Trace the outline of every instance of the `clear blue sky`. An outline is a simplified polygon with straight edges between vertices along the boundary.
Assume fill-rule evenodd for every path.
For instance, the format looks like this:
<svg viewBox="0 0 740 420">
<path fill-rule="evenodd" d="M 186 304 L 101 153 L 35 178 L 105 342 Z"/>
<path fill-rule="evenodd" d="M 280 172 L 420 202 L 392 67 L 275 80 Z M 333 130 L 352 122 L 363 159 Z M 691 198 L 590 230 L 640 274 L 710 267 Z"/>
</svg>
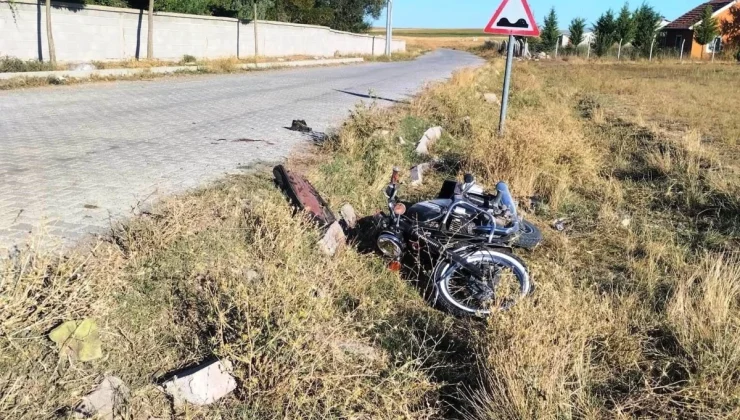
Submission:
<svg viewBox="0 0 740 420">
<path fill-rule="evenodd" d="M 393 8 L 394 28 L 483 28 L 487 24 L 500 2 L 499 0 L 393 0 Z M 622 7 L 624 0 L 528 0 L 531 6 L 537 22 L 541 23 L 544 16 L 551 7 L 555 7 L 561 29 L 567 29 L 568 24 L 574 16 L 586 18 L 589 26 L 607 9 L 612 8 L 616 11 Z M 646 2 L 671 21 L 707 0 L 652 0 Z M 374 22 L 373 26 L 385 26 L 385 12 L 380 19 Z M 642 0 L 634 0 L 629 2 L 631 10 L 642 4 Z"/>
</svg>

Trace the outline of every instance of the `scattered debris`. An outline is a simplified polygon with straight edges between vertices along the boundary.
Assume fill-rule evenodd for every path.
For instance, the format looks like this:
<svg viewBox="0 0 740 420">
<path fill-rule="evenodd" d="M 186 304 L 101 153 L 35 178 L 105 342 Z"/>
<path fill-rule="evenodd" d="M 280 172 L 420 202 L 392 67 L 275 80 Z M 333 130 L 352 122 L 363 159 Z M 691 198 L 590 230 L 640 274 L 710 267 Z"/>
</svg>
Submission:
<svg viewBox="0 0 740 420">
<path fill-rule="evenodd" d="M 403 138 L 405 137 L 399 136 L 398 139 L 398 143 L 401 145 L 405 145 L 406 143 L 405 139 Z"/>
<path fill-rule="evenodd" d="M 103 380 L 95 389 L 93 392 L 84 397 L 78 406 L 74 410 L 76 414 L 86 417 L 95 417 L 101 419 L 111 420 L 123 414 L 122 409 L 128 401 L 130 395 L 130 391 L 119 377 L 112 376 L 107 376 Z"/>
<path fill-rule="evenodd" d="M 423 163 L 411 168 L 410 172 L 411 182 L 411 186 L 420 186 L 423 182 L 423 174 L 432 168 L 432 163 Z"/>
<path fill-rule="evenodd" d="M 99 206 L 90 204 L 85 204 L 83 207 L 86 209 L 99 209 Z"/>
<path fill-rule="evenodd" d="M 312 185 L 305 178 L 300 175 L 287 170 L 283 165 L 278 165 L 272 170 L 277 184 L 284 192 L 288 197 L 292 205 L 298 209 L 307 211 L 314 221 L 318 222 L 321 228 L 326 227 L 334 223 L 336 219 L 327 204 Z"/>
<path fill-rule="evenodd" d="M 357 222 L 357 218 L 355 210 L 351 204 L 347 203 L 348 204 L 344 204 L 340 210 L 341 218 L 346 222 L 347 226 L 351 229 L 355 228 Z"/>
<path fill-rule="evenodd" d="M 51 84 L 56 85 L 60 85 L 66 83 L 67 79 L 65 76 L 59 76 L 53 75 L 55 76 L 49 76 L 48 81 Z"/>
<path fill-rule="evenodd" d="M 290 130 L 295 131 L 306 133 L 313 131 L 311 127 L 308 126 L 305 120 L 293 120 L 291 125 Z"/>
<path fill-rule="evenodd" d="M 76 64 L 73 64 L 69 66 L 69 70 L 76 71 L 92 71 L 97 69 L 97 68 L 94 64 L 90 63 L 80 63 Z"/>
<path fill-rule="evenodd" d="M 630 218 L 626 218 L 621 221 L 621 225 L 625 228 L 628 228 L 631 224 L 631 220 Z"/>
<path fill-rule="evenodd" d="M 164 389 L 173 399 L 175 406 L 181 406 L 187 403 L 201 406 L 210 404 L 220 399 L 235 390 L 237 386 L 235 378 L 231 375 L 232 365 L 228 360 L 219 361 L 215 360 L 198 366 L 184 370 L 163 384 Z"/>
<path fill-rule="evenodd" d="M 497 95 L 493 93 L 485 93 L 484 96 L 485 101 L 492 104 L 501 105 L 501 103 Z"/>
<path fill-rule="evenodd" d="M 239 139 L 232 140 L 232 142 L 242 142 L 246 143 L 259 142 L 263 142 L 269 145 L 274 145 L 274 143 L 272 142 L 260 139 L 241 138 Z"/>
<path fill-rule="evenodd" d="M 318 244 L 321 251 L 328 256 L 334 256 L 339 249 L 346 243 L 346 237 L 342 228 L 339 222 L 334 222 L 326 232 Z"/>
<path fill-rule="evenodd" d="M 553 221 L 551 226 L 556 230 L 560 232 L 564 231 L 566 228 L 566 223 L 569 221 L 566 219 L 561 219 L 563 218 Z"/>
<path fill-rule="evenodd" d="M 441 138 L 442 134 L 442 128 L 438 126 L 428 129 L 424 134 L 420 140 L 417 146 L 416 150 L 417 154 L 422 155 L 429 155 L 429 148 L 437 141 Z"/>
<path fill-rule="evenodd" d="M 60 354 L 65 354 L 72 359 L 85 362 L 101 358 L 102 354 L 101 342 L 98 327 L 95 321 L 91 319 L 86 319 L 82 320 L 70 321 L 65 322 L 51 331 L 48 337 L 59 346 Z"/>
</svg>

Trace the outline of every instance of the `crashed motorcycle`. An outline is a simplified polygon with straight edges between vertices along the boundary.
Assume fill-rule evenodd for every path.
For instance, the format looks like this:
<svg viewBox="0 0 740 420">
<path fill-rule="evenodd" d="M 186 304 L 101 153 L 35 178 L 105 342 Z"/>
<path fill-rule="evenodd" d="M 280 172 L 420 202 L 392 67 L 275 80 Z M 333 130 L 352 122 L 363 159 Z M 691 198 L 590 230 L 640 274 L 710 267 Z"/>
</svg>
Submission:
<svg viewBox="0 0 740 420">
<path fill-rule="evenodd" d="M 532 292 L 533 285 L 525 263 L 511 252 L 512 247 L 535 248 L 543 238 L 538 229 L 518 216 L 517 207 L 505 183 L 498 183 L 495 195 L 488 195 L 476 184 L 472 175 L 466 175 L 463 184 L 447 180 L 436 199 L 409 205 L 398 200 L 399 172 L 395 168 L 385 192 L 388 202 L 389 214 L 382 213 L 377 216 L 378 235 L 377 246 L 381 253 L 391 260 L 390 267 L 399 270 L 402 265 L 401 261 L 408 251 L 425 252 L 431 257 L 433 268 L 430 276 L 435 288 L 435 299 L 454 315 L 486 317 L 495 311 L 509 309 L 519 300 Z"/>
</svg>

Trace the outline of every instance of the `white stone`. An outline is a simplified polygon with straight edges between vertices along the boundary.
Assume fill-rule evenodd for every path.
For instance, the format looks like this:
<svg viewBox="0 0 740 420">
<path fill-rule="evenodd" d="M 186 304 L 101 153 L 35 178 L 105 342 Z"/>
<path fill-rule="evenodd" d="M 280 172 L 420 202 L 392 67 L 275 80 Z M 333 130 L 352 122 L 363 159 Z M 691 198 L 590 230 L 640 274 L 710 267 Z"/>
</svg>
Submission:
<svg viewBox="0 0 740 420">
<path fill-rule="evenodd" d="M 405 145 L 406 143 L 405 139 L 401 136 L 399 136 L 398 139 L 398 143 L 401 145 Z"/>
<path fill-rule="evenodd" d="M 423 178 L 424 172 L 428 171 L 432 166 L 428 163 L 423 163 L 411 168 L 410 172 L 411 182 L 411 186 L 420 186 L 423 182 Z"/>
<path fill-rule="evenodd" d="M 129 398 L 130 392 L 121 379 L 114 376 L 108 376 L 97 386 L 93 392 L 83 398 L 81 402 L 75 409 L 76 414 L 83 417 L 91 417 L 95 416 L 100 419 L 114 419 L 116 413 L 121 411 L 121 406 L 125 404 Z"/>
<path fill-rule="evenodd" d="M 346 237 L 342 228 L 339 222 L 334 222 L 329 228 L 322 239 L 318 243 L 320 249 L 326 256 L 334 256 L 339 248 L 341 248 L 346 242 Z"/>
<path fill-rule="evenodd" d="M 433 127 L 427 130 L 422 137 L 419 142 L 416 149 L 417 154 L 422 155 L 429 155 L 429 148 L 437 141 L 441 138 L 442 132 L 442 128 L 438 126 L 437 127 Z"/>
<path fill-rule="evenodd" d="M 357 223 L 357 218 L 356 213 L 352 205 L 348 204 L 344 204 L 340 210 L 340 213 L 343 219 L 347 224 L 348 228 L 354 228 Z"/>
<path fill-rule="evenodd" d="M 499 99 L 497 95 L 493 93 L 486 93 L 484 96 L 485 101 L 489 103 L 499 105 L 501 104 Z"/>
<path fill-rule="evenodd" d="M 630 218 L 626 218 L 621 221 L 621 225 L 625 228 L 628 228 L 631 224 L 631 220 Z"/>
<path fill-rule="evenodd" d="M 184 371 L 179 375 L 163 384 L 164 389 L 173 399 L 175 406 L 181 406 L 187 403 L 201 406 L 210 404 L 224 397 L 236 389 L 237 385 L 235 379 L 231 374 L 232 366 L 228 360 L 220 361 L 216 360 Z"/>
</svg>

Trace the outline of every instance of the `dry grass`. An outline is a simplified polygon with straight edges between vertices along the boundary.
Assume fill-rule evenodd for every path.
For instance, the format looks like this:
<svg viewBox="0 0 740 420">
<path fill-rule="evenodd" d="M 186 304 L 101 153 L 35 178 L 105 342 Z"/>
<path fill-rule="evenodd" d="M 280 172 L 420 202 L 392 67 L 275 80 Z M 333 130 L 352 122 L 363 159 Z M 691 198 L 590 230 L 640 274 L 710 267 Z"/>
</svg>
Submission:
<svg viewBox="0 0 740 420">
<path fill-rule="evenodd" d="M 482 46 L 486 40 L 494 39 L 483 34 L 476 37 L 464 36 L 454 36 L 450 37 L 444 36 L 437 37 L 415 36 L 398 35 L 393 37 L 401 40 L 405 40 L 408 48 L 418 48 L 426 50 L 431 50 L 441 48 L 460 49 L 465 50 Z"/>
<path fill-rule="evenodd" d="M 528 217 L 545 230 L 545 244 L 525 256 L 538 285 L 537 294 L 511 311 L 492 317 L 486 325 L 457 320 L 429 308 L 418 285 L 386 272 L 378 258 L 349 249 L 330 260 L 315 249 L 318 232 L 291 212 L 264 174 L 235 177 L 201 191 L 164 201 L 149 215 L 133 220 L 90 249 L 47 258 L 26 250 L 3 261 L 0 296 L 0 418 L 35 418 L 63 414 L 106 373 L 120 375 L 135 393 L 127 408 L 131 418 L 181 416 L 191 418 L 589 418 L 737 418 L 740 414 L 740 259 L 740 208 L 734 120 L 723 115 L 706 122 L 703 109 L 732 104 L 738 87 L 725 83 L 737 74 L 736 67 L 708 67 L 700 74 L 685 66 L 592 64 L 577 62 L 517 63 L 507 135 L 496 136 L 498 109 L 481 98 L 482 93 L 500 91 L 502 61 L 497 60 L 480 69 L 458 72 L 450 82 L 432 86 L 408 105 L 390 109 L 359 107 L 319 154 L 297 161 L 334 209 L 350 201 L 363 216 L 382 208 L 382 189 L 392 166 L 417 163 L 412 144 L 432 123 L 445 126 L 445 135 L 431 152 L 448 164 L 449 171 L 429 177 L 422 188 L 404 188 L 404 197 L 430 197 L 443 178 L 471 171 L 489 188 L 501 178 L 510 183 Z M 235 394 L 212 407 L 175 412 L 154 384 L 168 372 L 214 355 L 234 360 L 239 386 Z M 62 320 L 94 316 L 103 331 L 105 359 L 83 364 L 60 360 L 44 334 Z M 555 218 L 568 219 L 566 232 L 556 233 L 546 226 Z M 670 97 L 690 102 L 697 113 L 681 112 Z"/>
</svg>

